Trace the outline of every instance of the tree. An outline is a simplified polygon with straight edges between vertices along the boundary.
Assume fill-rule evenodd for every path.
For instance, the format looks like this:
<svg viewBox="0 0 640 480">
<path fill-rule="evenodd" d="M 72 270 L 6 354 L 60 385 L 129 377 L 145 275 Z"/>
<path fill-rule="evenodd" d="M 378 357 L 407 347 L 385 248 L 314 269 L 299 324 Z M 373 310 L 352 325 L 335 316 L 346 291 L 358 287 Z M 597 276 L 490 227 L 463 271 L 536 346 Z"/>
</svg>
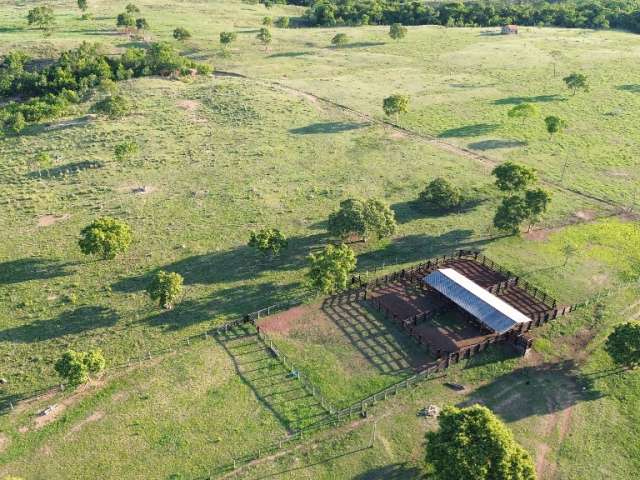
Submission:
<svg viewBox="0 0 640 480">
<path fill-rule="evenodd" d="M 356 259 L 353 250 L 346 245 L 342 244 L 338 246 L 332 245 L 326 246 L 324 250 L 317 254 L 309 255 L 310 269 L 307 275 L 311 286 L 315 289 L 323 293 L 328 294 L 334 293 L 347 287 L 348 283 L 349 275 L 356 267 Z"/>
<path fill-rule="evenodd" d="M 81 252 L 86 255 L 97 255 L 104 259 L 111 259 L 115 258 L 117 254 L 126 252 L 132 241 L 132 232 L 130 226 L 126 223 L 120 220 L 110 217 L 103 217 L 96 220 L 82 230 L 79 245 Z"/>
<path fill-rule="evenodd" d="M 191 38 L 191 34 L 186 28 L 182 27 L 177 27 L 173 32 L 173 36 L 176 40 L 180 41 L 184 41 L 190 38 Z"/>
<path fill-rule="evenodd" d="M 136 28 L 139 30 L 146 30 L 149 28 L 149 24 L 146 18 L 137 18 L 136 21 Z"/>
<path fill-rule="evenodd" d="M 183 291 L 183 278 L 180 274 L 173 272 L 167 272 L 161 270 L 155 274 L 151 282 L 147 288 L 147 292 L 151 299 L 158 302 L 161 307 L 165 309 L 172 309 L 176 301 Z"/>
<path fill-rule="evenodd" d="M 529 211 L 525 199 L 519 196 L 507 196 L 503 199 L 495 214 L 493 222 L 494 226 L 500 230 L 515 234 L 519 233 L 520 226 L 529 216 Z"/>
<path fill-rule="evenodd" d="M 76 386 L 85 383 L 89 380 L 89 375 L 98 373 L 105 368 L 106 362 L 102 353 L 100 350 L 94 350 L 87 352 L 68 350 L 58 359 L 54 365 L 55 371 L 72 386 Z"/>
<path fill-rule="evenodd" d="M 45 5 L 36 7 L 28 11 L 27 19 L 29 26 L 33 25 L 42 30 L 46 33 L 51 30 L 55 23 L 55 19 L 53 9 L 50 7 Z"/>
<path fill-rule="evenodd" d="M 551 194 L 543 189 L 540 188 L 526 191 L 524 199 L 528 212 L 527 219 L 529 222 L 529 226 L 528 230 L 530 230 L 533 225 L 539 221 L 542 215 L 546 212 L 551 201 Z"/>
<path fill-rule="evenodd" d="M 131 14 L 140 13 L 140 9 L 134 4 L 130 3 L 125 7 L 125 10 L 126 12 Z"/>
<path fill-rule="evenodd" d="M 278 229 L 266 228 L 256 232 L 252 230 L 248 244 L 251 247 L 255 248 L 264 254 L 273 256 L 278 255 L 280 251 L 288 246 L 288 243 L 284 234 L 282 234 Z"/>
<path fill-rule="evenodd" d="M 238 35 L 234 32 L 221 32 L 219 36 L 219 40 L 221 45 L 225 48 L 230 44 L 236 40 L 237 36 Z"/>
<path fill-rule="evenodd" d="M 77 0 L 77 4 L 79 9 L 83 12 L 87 12 L 86 11 L 88 8 L 88 1 L 86 0 Z"/>
<path fill-rule="evenodd" d="M 504 162 L 493 169 L 492 173 L 496 178 L 495 184 L 500 191 L 510 193 L 523 190 L 530 184 L 536 181 L 537 178 L 534 170 L 527 166 L 511 162 Z"/>
<path fill-rule="evenodd" d="M 463 479 L 484 480 L 535 480 L 536 476 L 533 462 L 529 453 L 516 443 L 511 432 L 487 407 L 475 405 L 467 408 L 445 407 L 438 418 L 439 430 L 427 433 L 426 460 L 438 480 L 459 480 Z"/>
<path fill-rule="evenodd" d="M 98 113 L 114 118 L 119 118 L 125 115 L 130 110 L 130 105 L 128 101 L 125 97 L 115 94 L 117 95 L 110 95 L 99 101 L 94 105 L 93 110 Z"/>
<path fill-rule="evenodd" d="M 332 45 L 339 48 L 345 46 L 349 41 L 349 37 L 344 33 L 338 33 L 333 37 L 331 41 Z"/>
<path fill-rule="evenodd" d="M 392 39 L 397 41 L 403 38 L 407 35 L 407 28 L 402 25 L 403 24 L 398 23 L 394 23 L 390 25 L 389 35 Z"/>
<path fill-rule="evenodd" d="M 264 46 L 265 47 L 265 51 L 267 51 L 268 47 L 268 46 L 272 41 L 272 37 L 271 33 L 269 29 L 265 27 L 261 27 L 256 37 Z"/>
<path fill-rule="evenodd" d="M 136 24 L 136 20 L 134 16 L 128 12 L 124 12 L 126 13 L 121 13 L 117 15 L 116 22 L 116 27 L 133 28 Z"/>
<path fill-rule="evenodd" d="M 288 28 L 289 26 L 290 21 L 289 17 L 284 17 L 284 16 L 278 18 L 275 23 L 275 26 L 279 28 Z"/>
<path fill-rule="evenodd" d="M 419 198 L 420 203 L 428 210 L 445 211 L 452 210 L 461 206 L 463 199 L 461 190 L 443 178 L 436 178 L 429 183 L 424 190 L 420 193 Z"/>
<path fill-rule="evenodd" d="M 354 236 L 362 239 L 366 242 L 368 235 L 375 234 L 380 239 L 392 235 L 395 231 L 397 225 L 395 220 L 395 216 L 392 210 L 381 202 L 376 200 L 370 200 L 364 201 L 356 199 L 349 199 L 341 202 L 339 210 L 330 214 L 328 221 L 328 231 L 333 236 L 345 240 Z"/>
<path fill-rule="evenodd" d="M 23 113 L 19 111 L 8 116 L 8 117 L 5 121 L 5 125 L 9 130 L 18 135 L 26 128 L 27 124 Z"/>
<path fill-rule="evenodd" d="M 522 120 L 522 125 L 524 125 L 526 119 L 533 117 L 537 113 L 537 109 L 534 105 L 525 103 L 514 106 L 507 114 L 509 118 L 518 118 Z"/>
<path fill-rule="evenodd" d="M 409 97 L 404 95 L 396 94 L 383 99 L 383 107 L 384 113 L 388 116 L 395 115 L 396 123 L 398 122 L 399 114 L 402 113 L 406 113 L 408 110 L 409 101 Z"/>
<path fill-rule="evenodd" d="M 555 134 L 560 132 L 567 127 L 566 122 L 562 119 L 556 116 L 547 116 L 544 120 L 546 127 L 547 131 L 551 138 Z"/>
<path fill-rule="evenodd" d="M 262 21 L 262 25 L 266 27 L 271 27 L 273 23 L 273 21 L 271 17 L 264 17 Z"/>
<path fill-rule="evenodd" d="M 587 93 L 589 89 L 587 78 L 584 74 L 577 73 L 573 73 L 563 79 L 567 87 L 572 90 L 574 96 L 579 88 Z"/>
<path fill-rule="evenodd" d="M 614 361 L 619 365 L 633 368 L 640 364 L 640 321 L 632 321 L 615 326 L 614 331 L 608 336 L 605 344 L 605 349 Z"/>
</svg>

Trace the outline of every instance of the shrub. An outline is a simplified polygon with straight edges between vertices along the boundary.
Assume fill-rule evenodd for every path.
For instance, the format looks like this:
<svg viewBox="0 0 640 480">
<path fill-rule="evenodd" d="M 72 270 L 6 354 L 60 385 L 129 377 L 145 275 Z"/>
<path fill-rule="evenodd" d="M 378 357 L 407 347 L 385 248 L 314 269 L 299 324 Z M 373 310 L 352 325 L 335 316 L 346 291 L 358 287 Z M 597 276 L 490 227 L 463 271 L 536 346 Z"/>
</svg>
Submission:
<svg viewBox="0 0 640 480">
<path fill-rule="evenodd" d="M 105 368 L 106 362 L 102 353 L 100 350 L 94 350 L 87 352 L 80 352 L 68 349 L 54 365 L 56 372 L 72 386 L 76 386 L 88 382 L 90 374 L 98 373 Z"/>
<path fill-rule="evenodd" d="M 165 309 L 172 309 L 176 301 L 182 292 L 183 288 L 183 278 L 180 274 L 173 272 L 159 271 L 154 276 L 151 282 L 147 288 L 147 292 L 151 299 L 155 301 L 158 301 L 160 306 Z"/>
<path fill-rule="evenodd" d="M 119 118 L 125 115 L 129 111 L 130 107 L 128 100 L 124 97 L 120 95 L 110 95 L 101 100 L 94 105 L 94 111 L 108 116 L 112 118 Z"/>
<path fill-rule="evenodd" d="M 256 232 L 251 232 L 248 245 L 256 249 L 266 255 L 275 255 L 279 254 L 281 250 L 287 247 L 288 243 L 285 236 L 278 229 L 266 228 Z"/>
<path fill-rule="evenodd" d="M 136 23 L 136 19 L 130 12 L 119 13 L 116 19 L 116 27 L 123 27 L 127 28 L 130 27 L 135 27 Z"/>
<path fill-rule="evenodd" d="M 349 41 L 349 37 L 344 33 L 338 33 L 332 38 L 331 43 L 336 47 L 341 47 L 346 45 Z"/>
<path fill-rule="evenodd" d="M 138 152 L 139 148 L 138 144 L 134 141 L 126 141 L 116 145 L 114 149 L 114 156 L 117 160 L 122 161 L 132 156 Z"/>
<path fill-rule="evenodd" d="M 278 18 L 275 23 L 275 26 L 279 28 L 288 28 L 289 26 L 290 21 L 289 17 L 284 17 L 284 16 Z"/>
<path fill-rule="evenodd" d="M 126 252 L 132 241 L 132 234 L 130 226 L 123 221 L 110 217 L 103 217 L 96 220 L 86 227 L 81 232 L 81 237 L 78 242 L 81 252 L 86 255 L 95 255 L 99 256 L 103 259 L 111 259 L 115 258 L 117 254 Z"/>
<path fill-rule="evenodd" d="M 440 211 L 449 211 L 460 207 L 463 201 L 463 197 L 460 189 L 443 178 L 436 178 L 427 185 L 425 189 L 419 194 L 419 200 L 423 207 L 429 210 Z"/>
<path fill-rule="evenodd" d="M 177 27 L 173 32 L 173 36 L 176 40 L 181 41 L 187 40 L 187 39 L 191 38 L 191 34 L 186 28 L 182 27 Z"/>
</svg>

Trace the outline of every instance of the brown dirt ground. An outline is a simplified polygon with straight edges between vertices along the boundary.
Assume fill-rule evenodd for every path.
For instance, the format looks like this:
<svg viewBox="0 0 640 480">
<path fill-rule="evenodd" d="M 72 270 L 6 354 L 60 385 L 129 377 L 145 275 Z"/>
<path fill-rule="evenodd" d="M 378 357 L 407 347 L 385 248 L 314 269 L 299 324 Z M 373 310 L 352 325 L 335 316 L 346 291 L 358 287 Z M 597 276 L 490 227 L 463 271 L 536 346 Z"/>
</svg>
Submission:
<svg viewBox="0 0 640 480">
<path fill-rule="evenodd" d="M 57 215 L 49 214 L 38 217 L 37 227 L 45 227 L 50 226 L 58 222 L 67 220 L 72 216 L 66 213 L 62 215 Z"/>
<path fill-rule="evenodd" d="M 8 446 L 10 440 L 8 436 L 5 434 L 0 432 L 0 453 L 4 452 Z"/>
<path fill-rule="evenodd" d="M 105 412 L 100 410 L 95 412 L 86 418 L 76 424 L 72 426 L 67 435 L 68 436 L 74 434 L 78 432 L 86 425 L 90 423 L 97 422 L 105 417 Z"/>
</svg>

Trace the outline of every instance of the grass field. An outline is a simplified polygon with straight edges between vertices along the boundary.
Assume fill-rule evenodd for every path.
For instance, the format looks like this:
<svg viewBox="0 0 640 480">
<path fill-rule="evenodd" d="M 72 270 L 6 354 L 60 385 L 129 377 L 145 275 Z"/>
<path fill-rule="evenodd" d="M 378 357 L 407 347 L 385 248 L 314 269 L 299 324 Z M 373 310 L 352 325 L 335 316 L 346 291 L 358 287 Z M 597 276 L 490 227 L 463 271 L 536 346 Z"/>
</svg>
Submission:
<svg viewBox="0 0 640 480">
<path fill-rule="evenodd" d="M 368 450 L 372 418 L 344 426 L 335 436 L 322 431 L 285 456 L 259 462 L 243 472 L 251 479 L 281 473 L 282 478 L 414 478 L 421 462 L 423 433 L 434 424 L 415 415 L 424 405 L 483 401 L 501 416 L 536 459 L 542 479 L 632 478 L 638 467 L 640 387 L 638 373 L 615 374 L 601 344 L 612 325 L 638 315 L 636 279 L 640 276 L 640 229 L 632 214 L 596 220 L 638 203 L 639 38 L 627 33 L 532 28 L 512 37 L 493 36 L 479 29 L 410 28 L 406 40 L 392 43 L 383 27 L 350 28 L 351 45 L 339 50 L 328 46 L 337 29 L 273 29 L 274 42 L 268 53 L 254 40 L 263 16 L 299 15 L 301 8 L 277 6 L 270 10 L 239 1 L 137 1 L 154 39 L 170 40 L 173 28 L 187 25 L 194 37 L 178 47 L 191 57 L 251 78 L 209 77 L 179 81 L 149 77 L 120 83 L 120 91 L 134 100 L 135 112 L 120 120 L 95 119 L 83 103 L 67 118 L 29 127 L 21 136 L 0 137 L 0 375 L 9 383 L 0 387 L 0 407 L 19 406 L 0 418 L 0 475 L 11 472 L 30 478 L 169 478 L 173 474 L 196 479 L 239 452 L 251 451 L 320 414 L 308 400 L 269 399 L 274 392 L 237 366 L 239 352 L 221 342 L 195 345 L 127 370 L 113 370 L 81 396 L 67 393 L 24 405 L 19 399 L 58 382 L 51 364 L 66 348 L 101 348 L 113 365 L 183 341 L 223 321 L 286 299 L 310 299 L 303 278 L 308 253 L 326 243 L 325 220 L 343 199 L 355 196 L 381 198 L 395 210 L 400 226 L 394 238 L 357 247 L 359 271 L 367 277 L 459 248 L 477 248 L 568 305 L 620 284 L 620 291 L 537 332 L 536 353 L 531 359 L 501 359 L 500 353 L 447 372 L 447 379 L 467 384 L 464 395 L 447 391 L 440 378 L 375 409 L 379 436 L 374 448 Z M 282 347 L 334 403 L 348 404 L 402 378 L 422 354 L 398 331 L 368 313 L 367 325 L 381 333 L 377 345 L 357 341 L 336 323 L 303 321 L 280 339 Z M 128 2 L 90 1 L 95 20 L 81 21 L 71 2 L 52 2 L 59 23 L 50 38 L 25 26 L 28 6 L 0 0 L 0 55 L 18 47 L 43 60 L 85 41 L 99 41 L 112 53 L 136 44 L 114 30 L 115 17 Z M 553 204 L 538 230 L 520 237 L 501 237 L 489 226 L 499 197 L 490 184 L 493 163 L 509 159 L 533 164 L 553 194 Z M 131 223 L 136 240 L 125 256 L 108 262 L 83 258 L 77 248 L 78 231 L 96 217 L 109 214 Z M 474 209 L 446 216 L 429 216 L 412 205 L 428 179 L 445 175 L 479 198 Z M 160 268 L 178 272 L 185 277 L 185 295 L 177 309 L 163 313 L 143 294 L 150 274 Z M 245 246 L 251 228 L 277 226 L 290 238 L 290 247 L 282 257 L 266 261 Z M 411 109 L 398 122 L 418 137 L 380 123 L 382 98 L 394 92 L 411 94 Z M 506 118 L 508 108 L 523 101 L 537 103 L 541 116 L 524 124 Z M 560 79 L 574 70 L 588 74 L 592 91 L 572 96 Z M 70 404 L 55 421 L 36 430 L 34 414 L 52 402 Z M 566 117 L 570 129 L 550 141 L 541 119 L 549 113 Z M 125 138 L 139 142 L 141 152 L 125 162 L 114 159 L 113 148 Z M 221 30 L 241 31 L 228 56 L 221 55 L 217 39 Z M 289 383 L 286 372 L 259 355 L 254 359 Z M 36 158 L 48 152 L 55 165 L 41 167 Z M 562 51 L 554 79 L 551 51 Z M 577 246 L 576 254 L 565 259 L 565 245 Z M 568 171 L 562 187 L 558 179 L 566 159 Z M 347 111 L 322 99 L 338 102 L 362 113 Z M 488 157 L 482 158 L 456 150 L 460 146 Z"/>
</svg>

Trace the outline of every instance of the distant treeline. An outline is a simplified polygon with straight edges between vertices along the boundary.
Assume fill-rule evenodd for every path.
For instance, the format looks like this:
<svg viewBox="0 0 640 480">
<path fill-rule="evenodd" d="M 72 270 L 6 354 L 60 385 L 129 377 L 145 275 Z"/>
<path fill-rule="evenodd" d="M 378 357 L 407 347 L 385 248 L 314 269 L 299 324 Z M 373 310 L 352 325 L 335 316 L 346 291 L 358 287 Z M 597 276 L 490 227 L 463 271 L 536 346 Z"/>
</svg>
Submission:
<svg viewBox="0 0 640 480">
<path fill-rule="evenodd" d="M 272 3 L 287 3 L 309 7 L 302 20 L 306 25 L 319 26 L 382 24 L 401 23 L 405 25 L 427 25 L 492 27 L 507 24 L 515 24 L 529 26 L 550 26 L 572 28 L 588 28 L 599 29 L 614 28 L 640 32 L 640 0 L 571 1 L 555 2 L 540 1 L 516 3 L 498 2 L 430 2 L 410 0 L 278 0 Z"/>
</svg>

